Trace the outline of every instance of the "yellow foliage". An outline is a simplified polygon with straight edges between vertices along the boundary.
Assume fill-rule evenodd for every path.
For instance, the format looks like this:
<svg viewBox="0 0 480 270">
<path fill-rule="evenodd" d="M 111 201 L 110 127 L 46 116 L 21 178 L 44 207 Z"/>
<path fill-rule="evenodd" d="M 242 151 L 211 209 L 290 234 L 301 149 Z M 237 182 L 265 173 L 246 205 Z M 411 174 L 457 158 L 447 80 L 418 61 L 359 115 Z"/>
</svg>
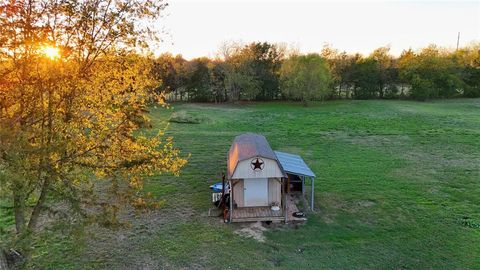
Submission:
<svg viewBox="0 0 480 270">
<path fill-rule="evenodd" d="M 162 131 L 152 138 L 139 134 L 139 129 L 149 127 L 148 108 L 151 104 L 166 106 L 164 96 L 152 91 L 159 83 L 153 79 L 150 73 L 153 61 L 147 56 L 137 54 L 124 47 L 141 36 L 131 37 L 142 32 L 121 32 L 116 36 L 101 36 L 112 27 L 116 27 L 112 21 L 97 24 L 98 36 L 105 39 L 105 46 L 98 40 L 88 40 L 78 35 L 81 31 L 68 33 L 73 28 L 67 24 L 44 28 L 52 32 L 44 33 L 41 27 L 24 26 L 21 17 L 10 11 L 23 8 L 23 6 L 4 8 L 0 7 L 1 44 L 0 51 L 0 160 L 1 172 L 19 176 L 9 178 L 5 186 L 12 196 L 18 194 L 25 202 L 43 192 L 86 204 L 98 198 L 122 205 L 132 202 L 135 207 L 149 206 L 142 197 L 143 177 L 159 173 L 170 173 L 178 175 L 187 161 L 180 156 L 180 151 L 174 147 L 172 137 L 165 138 Z M 143 12 L 160 9 L 160 6 L 150 1 L 143 1 L 140 10 L 128 10 L 130 19 Z M 75 7 L 63 1 L 64 9 L 53 7 L 47 12 L 64 12 L 68 8 L 88 7 L 88 3 L 81 3 Z M 50 23 L 42 13 L 34 13 L 39 22 Z M 104 10 L 105 14 L 119 16 L 116 10 Z M 100 183 L 99 178 L 108 180 L 110 192 L 105 190 L 105 180 Z M 75 12 L 61 15 L 72 16 L 72 20 L 77 19 Z M 55 39 L 55 46 L 43 47 L 40 44 L 53 44 Z M 15 0 L 4 5 L 17 5 Z M 37 2 L 32 8 L 42 9 Z M 71 23 L 66 20 L 56 22 L 66 24 Z M 28 34 L 32 38 L 22 40 Z M 53 4 L 46 0 L 45 5 Z"/>
</svg>

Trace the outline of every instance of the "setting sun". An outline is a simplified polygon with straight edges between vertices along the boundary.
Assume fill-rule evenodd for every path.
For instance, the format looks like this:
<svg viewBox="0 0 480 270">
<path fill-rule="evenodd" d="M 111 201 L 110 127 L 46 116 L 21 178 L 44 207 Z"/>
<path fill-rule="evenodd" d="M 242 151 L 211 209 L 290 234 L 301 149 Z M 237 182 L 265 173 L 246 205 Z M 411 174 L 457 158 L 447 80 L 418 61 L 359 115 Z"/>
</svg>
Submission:
<svg viewBox="0 0 480 270">
<path fill-rule="evenodd" d="M 60 57 L 60 52 L 59 48 L 52 46 L 44 46 L 42 49 L 44 55 L 51 59 L 56 59 Z"/>
</svg>

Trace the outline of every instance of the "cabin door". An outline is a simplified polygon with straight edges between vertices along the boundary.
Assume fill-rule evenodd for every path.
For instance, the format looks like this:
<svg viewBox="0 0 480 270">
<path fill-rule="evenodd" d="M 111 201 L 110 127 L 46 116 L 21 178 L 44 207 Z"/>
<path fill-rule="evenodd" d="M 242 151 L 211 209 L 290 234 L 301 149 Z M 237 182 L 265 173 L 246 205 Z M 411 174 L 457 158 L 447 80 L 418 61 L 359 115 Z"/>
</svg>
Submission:
<svg viewBox="0 0 480 270">
<path fill-rule="evenodd" d="M 245 207 L 260 206 L 268 206 L 268 179 L 264 178 L 258 179 L 244 179 L 244 203 Z"/>
</svg>

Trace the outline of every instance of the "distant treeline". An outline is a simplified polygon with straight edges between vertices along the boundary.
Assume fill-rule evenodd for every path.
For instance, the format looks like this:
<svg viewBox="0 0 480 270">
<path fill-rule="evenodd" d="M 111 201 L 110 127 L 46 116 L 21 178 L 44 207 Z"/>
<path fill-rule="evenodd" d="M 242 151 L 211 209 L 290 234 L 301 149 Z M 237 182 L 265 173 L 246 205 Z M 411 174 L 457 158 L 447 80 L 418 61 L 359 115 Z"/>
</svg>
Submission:
<svg viewBox="0 0 480 270">
<path fill-rule="evenodd" d="M 406 50 L 398 57 L 391 56 L 388 47 L 380 47 L 367 56 L 343 53 L 326 45 L 320 53 L 302 55 L 282 45 L 263 42 L 256 42 L 248 44 L 224 44 L 219 51 L 219 56 L 213 59 L 204 57 L 187 61 L 180 55 L 163 54 L 155 60 L 153 71 L 155 77 L 163 83 L 156 91 L 167 93 L 168 100 L 204 102 L 250 101 L 291 100 L 299 100 L 305 102 L 312 100 L 337 99 L 413 99 L 422 101 L 435 98 L 480 97 L 480 43 L 454 50 L 445 49 L 432 45 L 418 51 Z"/>
</svg>

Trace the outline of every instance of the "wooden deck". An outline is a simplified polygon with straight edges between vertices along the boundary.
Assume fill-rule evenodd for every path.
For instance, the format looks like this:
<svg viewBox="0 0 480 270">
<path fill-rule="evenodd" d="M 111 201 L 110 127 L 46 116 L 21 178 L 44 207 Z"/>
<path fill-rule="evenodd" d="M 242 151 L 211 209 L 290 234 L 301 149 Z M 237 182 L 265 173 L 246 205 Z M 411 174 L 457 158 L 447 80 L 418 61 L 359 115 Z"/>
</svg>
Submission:
<svg viewBox="0 0 480 270">
<path fill-rule="evenodd" d="M 282 208 L 278 211 L 274 211 L 269 207 L 247 207 L 235 208 L 233 211 L 232 222 L 242 222 L 265 221 L 283 221 L 296 223 L 301 222 L 305 222 L 308 218 L 298 218 L 291 215 L 295 212 L 299 211 L 296 205 L 296 201 L 292 194 L 287 194 L 287 218 L 285 221 L 285 213 Z"/>
<path fill-rule="evenodd" d="M 237 208 L 233 210 L 232 222 L 239 222 L 262 221 L 282 221 L 285 219 L 283 210 L 281 209 L 278 211 L 274 211 L 269 207 L 243 207 L 241 208 Z"/>
</svg>

